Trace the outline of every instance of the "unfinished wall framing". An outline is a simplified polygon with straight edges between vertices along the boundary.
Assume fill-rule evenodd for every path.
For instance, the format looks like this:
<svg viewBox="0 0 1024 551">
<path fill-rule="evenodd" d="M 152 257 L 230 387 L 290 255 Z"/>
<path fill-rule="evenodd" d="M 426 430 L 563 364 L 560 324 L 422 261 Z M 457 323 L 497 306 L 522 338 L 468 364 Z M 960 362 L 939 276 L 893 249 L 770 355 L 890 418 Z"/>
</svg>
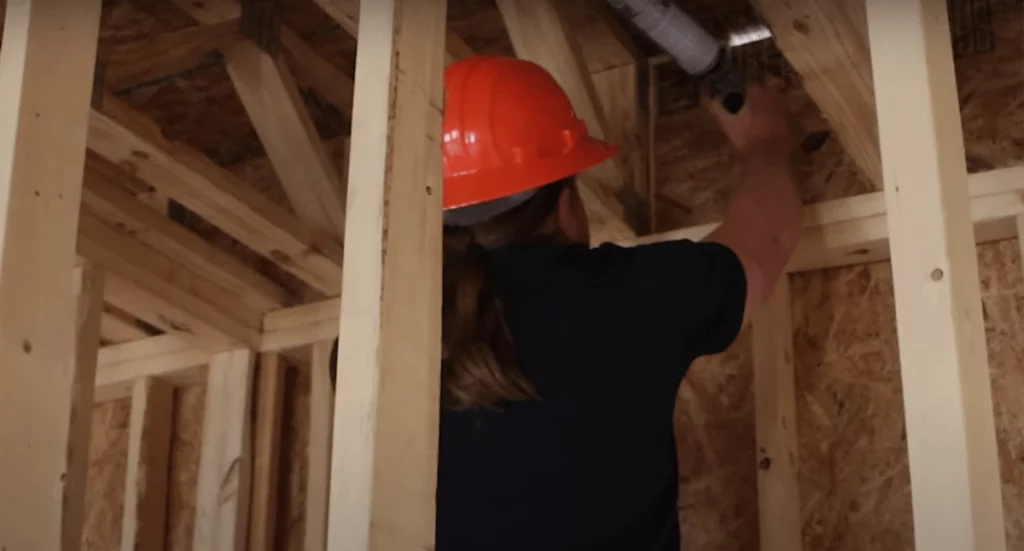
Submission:
<svg viewBox="0 0 1024 551">
<path fill-rule="evenodd" d="M 600 0 L 449 0 L 210 0 L 194 2 L 10 0 L 0 5 L 4 23 L 0 59 L 0 459 L 0 545 L 10 549 L 420 549 L 432 546 L 439 375 L 441 78 L 444 64 L 479 52 L 518 55 L 545 65 L 567 90 L 591 130 L 623 146 L 623 158 L 588 173 L 584 190 L 596 237 L 627 245 L 705 235 L 713 229 L 735 171 L 727 150 L 694 104 L 692 81 L 623 28 Z M 1016 0 L 909 0 L 821 1 L 693 0 L 692 13 L 716 32 L 764 20 L 776 37 L 732 52 L 753 72 L 778 73 L 804 131 L 805 216 L 799 249 L 770 303 L 728 353 L 696 363 L 680 390 L 677 418 L 683 539 L 699 549 L 832 550 L 875 549 L 1024 551 L 1024 309 L 1019 237 L 1024 219 L 1024 6 Z M 326 358 L 333 338 L 340 337 L 339 393 L 326 386 Z"/>
</svg>

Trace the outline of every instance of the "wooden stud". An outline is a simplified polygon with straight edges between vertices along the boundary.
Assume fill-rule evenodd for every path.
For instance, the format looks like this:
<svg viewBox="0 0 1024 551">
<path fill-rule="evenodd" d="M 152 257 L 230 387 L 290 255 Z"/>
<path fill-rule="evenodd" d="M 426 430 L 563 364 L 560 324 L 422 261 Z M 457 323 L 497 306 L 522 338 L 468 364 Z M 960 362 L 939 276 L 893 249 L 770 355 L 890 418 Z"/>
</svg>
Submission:
<svg viewBox="0 0 1024 551">
<path fill-rule="evenodd" d="M 304 547 L 304 551 L 323 551 L 327 550 L 328 510 L 331 467 L 331 448 L 334 395 L 329 372 L 330 366 L 330 354 L 333 340 L 312 345 L 309 444 L 307 451 L 307 472 Z"/>
<path fill-rule="evenodd" d="M 1000 551 L 1006 549 L 1000 476 L 978 269 L 967 187 L 967 172 L 946 2 L 942 0 L 867 0 L 867 12 L 884 181 L 884 189 L 892 264 L 914 519 L 916 549 L 934 551 Z"/>
<path fill-rule="evenodd" d="M 202 445 L 196 494 L 196 513 L 193 542 L 194 551 L 243 551 L 247 542 L 251 471 L 250 422 L 254 354 L 250 350 L 239 349 L 219 354 L 212 359 L 208 372 Z"/>
<path fill-rule="evenodd" d="M 444 43 L 447 3 L 443 0 L 362 0 L 352 135 L 362 138 L 352 141 L 339 343 L 339 364 L 335 409 L 328 548 L 353 550 L 430 548 L 434 543 L 435 503 L 440 386 L 441 237 L 442 229 L 440 137 L 442 128 Z"/>
<path fill-rule="evenodd" d="M 752 0 L 771 30 L 776 44 L 796 72 L 800 74 L 802 85 L 834 129 L 837 137 L 869 183 L 881 190 L 881 170 L 870 53 L 868 48 L 867 27 L 863 6 L 864 0 L 794 0 L 783 2 L 772 0 Z"/>
<path fill-rule="evenodd" d="M 101 1 L 19 0 L 7 2 L 0 59 L 0 320 L 0 524 L 0 548 L 11 550 L 78 549 L 81 538 L 94 370 L 102 304 L 100 298 L 101 276 L 87 265 L 76 270 L 75 241 L 85 150 L 85 140 L 98 39 Z"/>
<path fill-rule="evenodd" d="M 1016 231 L 1016 235 L 1020 252 L 1020 262 L 1022 270 L 1024 270 L 1024 213 L 1015 217 Z"/>
<path fill-rule="evenodd" d="M 103 112 L 93 111 L 90 118 L 89 147 L 108 160 L 134 168 L 138 176 L 256 251 L 328 296 L 336 296 L 339 291 L 338 273 L 342 249 L 333 236 L 314 230 L 243 182 L 190 147 L 166 140 L 153 122 L 110 95 L 103 99 Z"/>
<path fill-rule="evenodd" d="M 313 0 L 317 5 L 353 37 L 357 37 L 359 24 L 360 10 L 360 0 Z M 454 32 L 448 31 L 446 35 L 446 63 L 451 63 L 475 54 L 472 48 Z"/>
<path fill-rule="evenodd" d="M 762 551 L 800 551 L 802 544 L 800 504 L 797 474 L 798 469 L 792 319 L 788 277 L 784 275 L 767 302 L 755 316 L 752 328 L 752 355 L 754 374 L 755 411 L 758 481 L 758 506 L 760 526 L 760 543 Z"/>
<path fill-rule="evenodd" d="M 278 353 L 265 353 L 260 356 L 258 371 L 255 425 L 253 447 L 252 507 L 250 518 L 248 551 L 273 551 L 276 536 L 279 470 L 281 446 L 282 422 L 284 411 L 285 377 L 287 367 Z"/>
<path fill-rule="evenodd" d="M 586 68 L 578 45 L 568 31 L 557 4 L 550 0 L 497 0 L 496 4 L 503 18 L 517 56 L 534 62 L 546 68 L 564 89 L 580 118 L 586 122 L 590 134 L 599 139 L 609 138 L 608 124 L 592 80 Z M 616 194 L 626 185 L 623 170 L 617 159 L 611 159 L 586 171 L 582 176 L 580 191 L 595 231 L 592 240 L 596 242 L 632 238 L 636 232 L 625 224 L 625 211 Z"/>
<path fill-rule="evenodd" d="M 170 450 L 173 428 L 173 410 L 174 388 L 170 383 L 154 378 L 144 377 L 136 380 L 132 391 L 125 492 L 122 521 L 121 551 L 160 551 L 164 549 Z"/>
<path fill-rule="evenodd" d="M 271 56 L 251 42 L 238 42 L 223 52 L 228 73 L 253 124 L 297 215 L 322 231 L 331 233 L 341 239 L 344 233 L 344 183 L 322 143 L 297 86 L 290 72 L 283 62 Z"/>
</svg>

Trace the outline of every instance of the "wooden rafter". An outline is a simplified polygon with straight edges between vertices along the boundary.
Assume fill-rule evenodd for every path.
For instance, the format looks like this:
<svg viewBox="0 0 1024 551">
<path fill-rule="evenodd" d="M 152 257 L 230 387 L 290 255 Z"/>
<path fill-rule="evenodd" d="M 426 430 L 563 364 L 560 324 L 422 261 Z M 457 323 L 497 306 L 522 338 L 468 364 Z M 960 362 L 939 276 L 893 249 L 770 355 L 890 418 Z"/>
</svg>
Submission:
<svg viewBox="0 0 1024 551">
<path fill-rule="evenodd" d="M 827 0 L 752 0 L 771 29 L 777 46 L 800 77 L 802 85 L 834 129 L 837 137 L 868 182 L 881 190 L 881 172 L 874 93 L 863 1 Z"/>
<path fill-rule="evenodd" d="M 293 30 L 285 25 L 280 25 L 280 40 L 283 52 L 301 83 L 311 87 L 347 115 L 351 117 L 352 99 L 354 84 L 352 79 L 322 57 L 312 48 Z M 229 24 L 241 17 L 241 4 L 236 0 L 208 0 L 200 3 L 189 0 L 173 0 L 180 8 L 200 23 L 207 25 Z"/>
<path fill-rule="evenodd" d="M 282 62 L 250 42 L 243 41 L 224 50 L 227 71 L 273 165 L 296 213 L 304 220 L 326 233 L 331 233 L 341 239 L 344 233 L 344 183 L 321 140 L 288 67 Z"/>
<path fill-rule="evenodd" d="M 100 0 L 33 0 L 7 3 L 0 54 L 0 352 L 0 525 L 0 548 L 10 550 L 33 549 L 79 550 L 84 515 L 90 418 L 86 413 L 92 400 L 102 301 L 102 273 L 87 265 L 77 265 L 75 245 L 87 129 L 102 6 Z"/>
<path fill-rule="evenodd" d="M 435 503 L 440 386 L 441 236 L 442 232 L 441 147 L 446 0 L 362 0 L 356 65 L 356 85 L 352 135 L 361 138 L 352 142 L 339 344 L 337 391 L 335 403 L 328 538 L 328 548 L 362 551 L 373 549 L 428 549 L 434 545 Z"/>
<path fill-rule="evenodd" d="M 339 293 L 338 273 L 341 257 L 341 247 L 331 236 L 315 231 L 192 148 L 183 144 L 169 142 L 151 121 L 109 95 L 104 99 L 102 112 L 94 110 L 90 119 L 89 147 L 106 159 L 132 168 L 137 176 L 190 209 L 329 297 Z"/>
<path fill-rule="evenodd" d="M 535 62 L 548 70 L 566 92 L 579 117 L 587 123 L 589 133 L 598 139 L 610 139 L 610 130 L 593 82 L 582 58 L 579 47 L 556 3 L 549 0 L 496 0 L 517 56 Z M 626 181 L 622 167 L 617 159 L 611 159 L 587 171 L 582 176 L 581 192 L 593 227 L 601 232 L 593 236 L 595 241 L 628 239 L 636 234 L 625 222 L 625 212 L 618 195 Z"/>
<path fill-rule="evenodd" d="M 979 274 L 967 188 L 967 170 L 946 1 L 940 0 L 866 0 L 872 56 L 889 239 L 892 252 L 892 269 L 916 548 L 939 551 L 970 550 L 1001 551 L 1006 549 L 1000 474 Z"/>
<path fill-rule="evenodd" d="M 171 259 L 134 238 L 128 233 L 120 232 L 86 207 L 80 214 L 78 249 L 80 255 L 105 268 L 113 275 L 128 281 L 154 296 L 174 305 L 190 319 L 202 324 L 203 329 L 194 329 L 188 324 L 175 329 L 202 339 L 208 329 L 253 346 L 257 346 L 262 313 L 231 294 L 231 289 L 223 287 L 191 272 Z M 118 305 L 130 313 L 134 309 Z"/>
<path fill-rule="evenodd" d="M 102 316 L 100 329 L 101 339 L 106 342 L 116 344 L 138 340 L 146 338 L 150 336 L 145 330 L 136 323 L 133 317 L 117 309 L 111 309 L 105 308 Z"/>
<path fill-rule="evenodd" d="M 91 156 L 87 158 L 85 181 L 82 197 L 83 206 L 125 235 L 160 252 L 177 265 L 216 285 L 222 292 L 255 309 L 265 311 L 281 307 L 289 300 L 285 290 L 233 256 L 217 248 L 201 237 L 153 210 L 149 205 L 135 198 L 115 180 L 121 175 L 101 169 L 102 160 Z"/>
</svg>

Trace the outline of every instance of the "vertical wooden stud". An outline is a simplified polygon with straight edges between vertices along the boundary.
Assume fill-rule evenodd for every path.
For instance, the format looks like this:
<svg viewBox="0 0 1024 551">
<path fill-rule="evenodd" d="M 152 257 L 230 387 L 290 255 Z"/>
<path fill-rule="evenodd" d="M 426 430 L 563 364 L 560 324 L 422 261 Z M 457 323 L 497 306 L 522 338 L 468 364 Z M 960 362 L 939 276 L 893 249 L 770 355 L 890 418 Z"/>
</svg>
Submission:
<svg viewBox="0 0 1024 551">
<path fill-rule="evenodd" d="M 332 342 L 313 344 L 312 349 L 309 443 L 307 455 L 306 514 L 304 545 L 305 551 L 325 551 L 327 543 L 328 506 L 331 462 L 332 420 L 334 392 L 331 385 L 329 365 Z"/>
<path fill-rule="evenodd" d="M 974 234 L 967 187 L 967 173 L 946 0 L 866 0 L 893 276 L 915 529 L 916 549 L 932 551 L 1002 551 L 1005 545 L 1000 476 Z"/>
<path fill-rule="evenodd" d="M 252 505 L 250 520 L 249 551 L 273 551 L 276 534 L 278 489 L 282 421 L 283 415 L 286 366 L 278 353 L 265 353 L 260 356 L 258 372 L 255 425 L 253 443 Z"/>
<path fill-rule="evenodd" d="M 136 380 L 133 386 L 130 418 L 128 455 L 122 524 L 121 551 L 160 551 L 164 550 L 169 459 L 173 426 L 173 410 L 174 388 L 170 383 L 156 378 L 143 377 Z"/>
<path fill-rule="evenodd" d="M 360 551 L 375 549 L 428 549 L 434 544 L 435 503 L 440 387 L 442 218 L 441 159 L 440 155 L 446 10 L 445 0 L 363 0 L 360 5 L 359 40 L 352 135 L 362 137 L 351 144 L 339 337 L 339 365 L 335 406 L 328 541 L 329 549 Z"/>
<path fill-rule="evenodd" d="M 83 518 L 84 483 L 99 315 L 96 311 L 95 343 L 91 317 L 79 329 L 79 347 L 76 343 L 76 298 L 71 276 L 76 263 L 75 241 L 101 6 L 100 0 L 9 0 L 6 4 L 3 43 L 0 53 L 0 489 L 0 549 L 78 549 Z M 92 301 L 96 273 L 85 267 L 78 282 L 81 300 Z"/>
<path fill-rule="evenodd" d="M 788 276 L 783 275 L 768 301 L 755 316 L 752 328 L 752 352 L 754 371 L 760 538 L 761 551 L 798 551 L 802 548 L 800 506 L 797 475 L 797 448 L 791 304 Z"/>
<path fill-rule="evenodd" d="M 251 392 L 254 355 L 250 350 L 240 349 L 219 354 L 210 363 L 207 385 L 202 443 L 196 497 L 196 515 L 193 542 L 194 551 L 244 551 L 246 543 L 251 469 L 250 450 L 250 428 Z"/>
</svg>

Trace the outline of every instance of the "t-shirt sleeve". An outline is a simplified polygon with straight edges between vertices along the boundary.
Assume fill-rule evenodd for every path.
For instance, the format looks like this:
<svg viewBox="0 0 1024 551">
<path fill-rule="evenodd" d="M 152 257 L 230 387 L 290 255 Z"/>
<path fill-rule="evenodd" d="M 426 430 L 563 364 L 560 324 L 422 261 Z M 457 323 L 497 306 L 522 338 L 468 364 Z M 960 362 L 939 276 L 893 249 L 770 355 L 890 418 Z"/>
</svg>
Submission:
<svg viewBox="0 0 1024 551">
<path fill-rule="evenodd" d="M 665 344 L 692 357 L 721 353 L 734 341 L 742 326 L 746 298 L 747 284 L 744 270 L 736 254 L 723 244 L 682 240 L 657 243 L 619 250 L 619 271 L 625 290 L 627 322 L 633 324 L 633 334 L 653 345 Z"/>
</svg>

